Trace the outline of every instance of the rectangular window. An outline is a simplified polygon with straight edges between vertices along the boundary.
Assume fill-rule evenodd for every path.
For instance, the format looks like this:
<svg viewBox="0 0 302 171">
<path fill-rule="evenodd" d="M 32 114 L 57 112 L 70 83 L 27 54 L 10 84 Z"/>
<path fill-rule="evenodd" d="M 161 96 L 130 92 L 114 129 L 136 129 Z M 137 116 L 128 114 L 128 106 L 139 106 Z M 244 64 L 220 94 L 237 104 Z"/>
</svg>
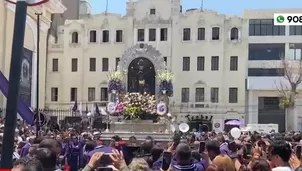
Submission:
<svg viewBox="0 0 302 171">
<path fill-rule="evenodd" d="M 76 101 L 77 99 L 77 88 L 71 88 L 70 91 L 70 101 Z"/>
<path fill-rule="evenodd" d="M 204 88 L 196 88 L 195 93 L 195 102 L 204 102 Z"/>
<path fill-rule="evenodd" d="M 149 41 L 156 41 L 156 29 L 155 29 L 151 28 L 153 29 L 149 29 Z"/>
<path fill-rule="evenodd" d="M 115 70 L 117 71 L 120 60 L 119 56 L 118 58 L 117 56 L 116 58 L 115 62 L 116 60 Z"/>
<path fill-rule="evenodd" d="M 145 36 L 145 30 L 143 29 L 138 29 L 137 32 L 137 41 L 140 42 L 144 42 Z"/>
<path fill-rule="evenodd" d="M 109 59 L 107 58 L 102 58 L 102 71 L 108 71 L 109 69 Z"/>
<path fill-rule="evenodd" d="M 250 19 L 249 22 L 249 36 L 284 36 L 285 34 L 285 26 L 282 26 L 274 25 L 274 23 L 273 19 Z"/>
<path fill-rule="evenodd" d="M 188 103 L 189 101 L 189 88 L 182 88 L 181 91 L 181 102 L 184 103 Z"/>
<path fill-rule="evenodd" d="M 293 36 L 296 35 L 302 35 L 302 26 L 289 26 L 290 32 L 289 30 L 289 35 Z"/>
<path fill-rule="evenodd" d="M 94 72 L 96 71 L 96 58 L 90 58 L 89 63 L 89 71 Z"/>
<path fill-rule="evenodd" d="M 293 60 L 301 60 L 302 58 L 302 43 L 289 43 L 289 49 L 287 54 L 286 59 Z"/>
<path fill-rule="evenodd" d="M 102 42 L 105 43 L 109 42 L 109 30 L 103 30 L 102 34 L 103 32 L 102 37 Z"/>
<path fill-rule="evenodd" d="M 167 41 L 168 33 L 168 29 L 166 28 L 161 28 L 160 33 L 160 41 Z"/>
<path fill-rule="evenodd" d="M 238 88 L 229 88 L 229 103 L 238 103 Z"/>
<path fill-rule="evenodd" d="M 97 41 L 97 32 L 95 30 L 91 30 L 93 31 L 90 31 L 90 43 L 96 43 Z"/>
<path fill-rule="evenodd" d="M 77 72 L 78 70 L 78 59 L 76 58 L 72 58 L 72 65 L 71 63 L 72 67 L 71 65 L 71 71 L 73 72 Z"/>
<path fill-rule="evenodd" d="M 93 87 L 89 87 L 88 90 L 88 101 L 95 101 L 95 88 Z"/>
<path fill-rule="evenodd" d="M 108 101 L 108 88 L 101 88 L 101 99 L 99 100 L 104 101 Z"/>
<path fill-rule="evenodd" d="M 167 57 L 163 57 L 166 64 L 167 66 Z"/>
<path fill-rule="evenodd" d="M 151 10 L 150 8 L 150 15 L 155 15 L 156 13 L 156 9 L 152 8 Z"/>
<path fill-rule="evenodd" d="M 53 102 L 57 102 L 58 100 L 58 88 L 57 87 L 53 87 L 52 89 L 51 87 L 51 101 Z"/>
<path fill-rule="evenodd" d="M 190 41 L 191 33 L 191 29 L 189 28 L 184 28 L 183 31 L 183 41 Z"/>
<path fill-rule="evenodd" d="M 238 56 L 231 56 L 230 59 L 230 71 L 238 71 Z"/>
<path fill-rule="evenodd" d="M 197 39 L 200 40 L 205 40 L 205 28 L 198 28 L 198 35 Z"/>
<path fill-rule="evenodd" d="M 249 44 L 248 49 L 248 59 L 251 60 L 280 60 L 280 56 L 281 57 L 285 55 L 285 45 L 284 43 L 280 43 L 264 44 L 258 43 L 260 44 Z"/>
<path fill-rule="evenodd" d="M 214 103 L 218 103 L 219 101 L 219 88 L 211 88 L 211 102 Z"/>
<path fill-rule="evenodd" d="M 55 59 L 52 59 L 52 71 L 54 72 L 58 72 L 58 64 L 59 60 L 57 58 L 53 58 Z"/>
<path fill-rule="evenodd" d="M 183 57 L 183 71 L 190 71 L 190 57 Z"/>
<path fill-rule="evenodd" d="M 211 61 L 211 70 L 214 71 L 218 71 L 219 69 L 219 56 L 212 56 Z"/>
<path fill-rule="evenodd" d="M 116 42 L 123 42 L 123 30 L 116 30 Z"/>
<path fill-rule="evenodd" d="M 213 27 L 212 30 L 212 40 L 219 40 L 220 31 L 219 27 Z"/>
<path fill-rule="evenodd" d="M 200 56 L 198 57 L 197 58 L 197 71 L 204 71 L 205 61 L 205 60 L 204 56 Z"/>
</svg>

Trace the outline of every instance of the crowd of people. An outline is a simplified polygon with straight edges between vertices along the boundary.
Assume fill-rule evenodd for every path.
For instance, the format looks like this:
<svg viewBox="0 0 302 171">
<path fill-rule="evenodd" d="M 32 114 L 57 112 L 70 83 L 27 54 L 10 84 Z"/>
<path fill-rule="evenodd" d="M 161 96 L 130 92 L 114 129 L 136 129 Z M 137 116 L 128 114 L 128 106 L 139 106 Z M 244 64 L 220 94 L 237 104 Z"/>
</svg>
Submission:
<svg viewBox="0 0 302 171">
<path fill-rule="evenodd" d="M 69 129 L 64 131 L 48 131 L 43 136 L 37 137 L 33 136 L 34 132 L 28 127 L 19 127 L 16 129 L 15 150 L 13 157 L 14 161 L 12 170 L 29 171 L 49 171 L 57 170 L 76 171 L 80 170 L 87 171 L 97 170 L 128 171 L 147 171 L 151 170 L 170 171 L 278 171 L 288 171 L 293 170 L 298 171 L 302 170 L 300 159 L 302 160 L 301 153 L 302 134 L 293 132 L 283 134 L 279 133 L 263 134 L 255 132 L 248 132 L 244 133 L 237 139 L 232 138 L 231 133 L 223 132 L 217 133 L 213 132 L 185 133 L 175 132 L 170 142 L 159 142 L 151 136 L 147 136 L 144 140 L 137 140 L 135 135 L 126 140 L 121 139 L 119 136 L 113 136 L 109 142 L 103 141 L 101 132 L 84 131 L 80 132 L 73 129 Z M 0 127 L 0 133 L 4 128 Z M 0 139 L 4 135 L 0 135 Z"/>
</svg>

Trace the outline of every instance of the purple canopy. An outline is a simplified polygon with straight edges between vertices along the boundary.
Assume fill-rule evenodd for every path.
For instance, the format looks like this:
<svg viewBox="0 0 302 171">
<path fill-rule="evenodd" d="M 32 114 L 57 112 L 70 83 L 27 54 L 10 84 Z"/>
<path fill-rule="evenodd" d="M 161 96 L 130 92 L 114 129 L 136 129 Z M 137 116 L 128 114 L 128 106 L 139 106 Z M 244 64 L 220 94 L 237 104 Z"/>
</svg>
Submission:
<svg viewBox="0 0 302 171">
<path fill-rule="evenodd" d="M 227 125 L 240 126 L 244 124 L 242 123 L 238 120 L 232 120 L 225 123 L 225 125 Z"/>
</svg>

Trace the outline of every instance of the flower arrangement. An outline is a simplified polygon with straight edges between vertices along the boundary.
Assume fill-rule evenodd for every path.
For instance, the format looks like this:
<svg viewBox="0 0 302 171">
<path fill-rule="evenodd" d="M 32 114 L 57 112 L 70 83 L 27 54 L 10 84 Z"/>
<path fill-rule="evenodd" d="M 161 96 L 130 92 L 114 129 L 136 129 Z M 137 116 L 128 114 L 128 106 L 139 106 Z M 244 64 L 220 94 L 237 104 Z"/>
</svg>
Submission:
<svg viewBox="0 0 302 171">
<path fill-rule="evenodd" d="M 123 79 L 125 78 L 126 72 L 127 71 L 123 71 L 120 70 L 116 71 L 110 71 L 108 75 L 108 80 L 109 80 L 108 84 L 108 88 L 110 92 L 115 91 L 120 92 L 124 91 Z"/>
<path fill-rule="evenodd" d="M 123 102 L 124 110 L 123 114 L 126 119 L 142 119 L 143 117 L 143 115 L 157 115 L 156 112 L 156 102 L 155 97 L 154 95 L 150 95 L 146 93 L 142 94 L 136 93 L 127 93 L 124 97 Z"/>
<path fill-rule="evenodd" d="M 168 81 L 168 82 L 173 80 L 174 76 L 174 74 L 173 73 L 166 70 L 162 71 L 158 71 L 156 77 L 159 81 Z"/>
<path fill-rule="evenodd" d="M 172 96 L 173 94 L 173 85 L 172 80 L 173 82 L 174 75 L 173 73 L 165 70 L 166 71 L 158 71 L 156 76 L 157 80 L 159 80 L 160 84 L 159 82 L 159 91 L 163 93 L 169 95 L 167 96 Z"/>
</svg>

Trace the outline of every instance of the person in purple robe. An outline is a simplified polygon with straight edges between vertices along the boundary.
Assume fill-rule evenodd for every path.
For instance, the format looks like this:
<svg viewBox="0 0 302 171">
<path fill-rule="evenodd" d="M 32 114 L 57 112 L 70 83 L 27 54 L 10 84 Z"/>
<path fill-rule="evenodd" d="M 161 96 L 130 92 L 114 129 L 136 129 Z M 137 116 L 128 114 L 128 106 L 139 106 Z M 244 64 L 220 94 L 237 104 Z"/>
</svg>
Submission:
<svg viewBox="0 0 302 171">
<path fill-rule="evenodd" d="M 73 170 L 79 170 L 81 168 L 81 164 L 83 159 L 83 148 L 84 144 L 83 141 L 81 141 L 80 137 L 73 136 L 69 141 L 68 144 L 68 155 L 67 160 L 69 165 L 72 171 Z"/>
<path fill-rule="evenodd" d="M 20 157 L 24 157 L 28 155 L 29 151 L 30 148 L 33 143 L 33 142 L 35 138 L 36 137 L 31 136 L 33 137 L 29 137 L 28 140 L 25 145 L 21 148 L 20 153 Z"/>
<path fill-rule="evenodd" d="M 221 144 L 220 147 L 220 153 L 226 155 L 230 156 L 232 153 L 232 152 L 229 148 L 229 144 L 226 142 L 225 142 Z"/>
<path fill-rule="evenodd" d="M 59 134 L 58 136 L 57 134 L 56 139 L 61 145 L 61 149 L 59 157 L 57 163 L 60 168 L 62 168 L 66 163 L 66 158 L 68 151 L 68 145 L 67 140 L 63 140 L 61 136 Z"/>
<path fill-rule="evenodd" d="M 95 149 L 97 145 L 95 141 L 89 140 L 87 140 L 83 148 L 83 160 L 81 162 L 81 168 L 84 168 L 89 161 L 88 158 L 88 154 Z"/>
<path fill-rule="evenodd" d="M 207 167 L 207 165 L 205 161 L 204 160 L 198 161 L 200 160 L 195 160 L 192 155 L 191 149 L 188 145 L 184 143 L 180 143 L 176 148 L 175 153 L 171 162 L 171 163 L 173 170 L 178 171 L 182 170 L 191 171 L 205 171 Z M 152 170 L 160 170 L 162 165 L 162 156 L 160 159 L 153 163 L 152 168 Z M 180 155 L 182 154 L 186 154 L 185 157 Z"/>
</svg>

